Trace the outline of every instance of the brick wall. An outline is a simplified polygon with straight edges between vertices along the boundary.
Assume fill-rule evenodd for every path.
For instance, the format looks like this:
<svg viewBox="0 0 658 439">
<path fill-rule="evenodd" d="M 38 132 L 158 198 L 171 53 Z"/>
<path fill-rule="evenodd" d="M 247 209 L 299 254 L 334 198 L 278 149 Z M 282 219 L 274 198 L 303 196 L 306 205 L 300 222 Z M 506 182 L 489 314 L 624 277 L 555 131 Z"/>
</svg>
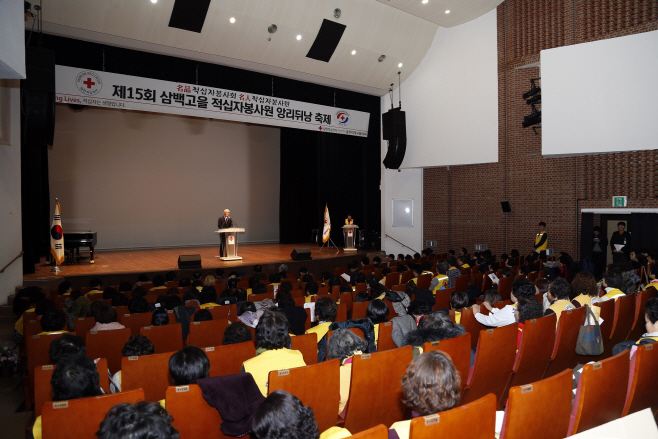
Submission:
<svg viewBox="0 0 658 439">
<path fill-rule="evenodd" d="M 523 116 L 530 114 L 530 108 L 520 96 L 531 88 L 529 79 L 539 76 L 539 68 L 517 68 L 539 61 L 539 50 L 650 31 L 658 29 L 658 2 L 654 0 L 506 0 L 498 8 L 499 163 L 424 169 L 423 224 L 423 240 L 437 240 L 435 251 L 442 251 L 464 245 L 472 251 L 474 244 L 485 244 L 497 254 L 516 248 L 523 254 L 530 252 L 539 221 L 548 222 L 549 248 L 575 255 L 577 226 L 576 199 L 589 198 L 579 202 L 579 208 L 611 208 L 611 195 L 627 195 L 629 208 L 658 208 L 658 150 L 562 158 L 543 158 L 541 154 L 541 137 L 534 134 L 531 128 L 522 129 Z M 512 212 L 504 215 L 500 205 L 503 200 L 510 200 Z"/>
</svg>

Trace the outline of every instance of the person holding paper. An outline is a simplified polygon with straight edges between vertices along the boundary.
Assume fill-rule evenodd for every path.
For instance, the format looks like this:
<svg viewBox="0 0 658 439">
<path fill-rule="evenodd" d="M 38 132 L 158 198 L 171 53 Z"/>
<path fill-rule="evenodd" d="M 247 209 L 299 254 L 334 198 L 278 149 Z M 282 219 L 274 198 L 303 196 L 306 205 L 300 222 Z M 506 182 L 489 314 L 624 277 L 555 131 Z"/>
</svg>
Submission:
<svg viewBox="0 0 658 439">
<path fill-rule="evenodd" d="M 629 259 L 631 247 L 631 237 L 629 232 L 625 231 L 626 223 L 624 222 L 618 222 L 618 231 L 613 234 L 610 240 L 610 245 L 613 258 L 613 263 L 617 264 L 625 261 Z"/>
<path fill-rule="evenodd" d="M 223 216 L 218 219 L 218 229 L 224 229 L 233 227 L 233 221 L 230 217 L 230 209 L 224 209 Z M 225 241 L 226 239 L 226 233 L 221 233 L 220 236 L 220 256 L 227 256 L 227 246 Z"/>
</svg>

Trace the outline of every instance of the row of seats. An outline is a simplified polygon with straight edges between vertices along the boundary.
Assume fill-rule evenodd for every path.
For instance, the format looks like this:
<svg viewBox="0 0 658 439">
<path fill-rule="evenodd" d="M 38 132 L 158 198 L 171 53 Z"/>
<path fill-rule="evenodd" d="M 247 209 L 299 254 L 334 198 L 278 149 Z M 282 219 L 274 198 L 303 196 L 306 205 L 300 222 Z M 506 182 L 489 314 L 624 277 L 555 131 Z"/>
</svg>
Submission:
<svg viewBox="0 0 658 439">
<path fill-rule="evenodd" d="M 628 352 L 584 367 L 572 406 L 572 372 L 567 370 L 545 379 L 510 388 L 500 437 L 504 439 L 539 437 L 548 439 L 565 437 L 647 408 L 656 416 L 658 412 L 658 395 L 655 391 L 653 375 L 658 368 L 658 350 L 652 345 L 639 346 L 629 365 Z M 387 438 L 387 427 L 405 417 L 400 380 L 396 378 L 403 375 L 412 357 L 411 346 L 390 351 L 354 357 L 350 395 L 344 426 L 358 438 Z M 304 404 L 313 408 L 320 431 L 336 424 L 339 389 L 339 361 L 333 361 L 282 371 L 269 372 L 269 393 L 280 389 L 296 395 Z M 115 394 L 55 403 L 45 402 L 42 410 L 44 438 L 92 437 L 107 411 L 116 404 L 150 399 L 142 387 Z M 438 437 L 489 439 L 493 437 L 497 397 L 490 392 L 470 401 L 463 399 L 456 408 L 434 415 L 416 418 L 411 421 L 410 439 L 427 439 Z M 174 424 L 183 439 L 202 437 L 225 437 L 220 430 L 221 417 L 217 411 L 206 403 L 197 385 L 169 387 L 164 392 L 167 409 L 174 419 Z M 322 382 L 322 391 L 310 384 Z"/>
</svg>

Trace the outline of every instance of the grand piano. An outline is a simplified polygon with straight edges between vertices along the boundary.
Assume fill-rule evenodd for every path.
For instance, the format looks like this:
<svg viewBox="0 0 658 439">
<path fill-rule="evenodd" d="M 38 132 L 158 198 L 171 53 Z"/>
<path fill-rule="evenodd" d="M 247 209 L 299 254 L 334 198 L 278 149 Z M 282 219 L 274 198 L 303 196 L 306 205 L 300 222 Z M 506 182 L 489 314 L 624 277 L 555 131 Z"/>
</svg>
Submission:
<svg viewBox="0 0 658 439">
<path fill-rule="evenodd" d="M 64 244 L 65 250 L 70 250 L 67 255 L 67 262 L 72 265 L 76 259 L 76 251 L 78 259 L 80 256 L 80 247 L 88 247 L 90 250 L 90 263 L 94 264 L 94 248 L 97 244 L 97 232 L 64 232 Z"/>
</svg>

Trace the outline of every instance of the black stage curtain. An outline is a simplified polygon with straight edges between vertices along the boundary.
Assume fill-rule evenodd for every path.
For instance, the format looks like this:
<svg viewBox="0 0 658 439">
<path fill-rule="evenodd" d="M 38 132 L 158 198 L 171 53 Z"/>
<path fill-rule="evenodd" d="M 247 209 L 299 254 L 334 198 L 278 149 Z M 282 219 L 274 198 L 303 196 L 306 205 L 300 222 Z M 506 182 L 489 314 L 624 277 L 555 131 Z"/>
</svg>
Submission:
<svg viewBox="0 0 658 439">
<path fill-rule="evenodd" d="M 583 259 L 586 257 L 591 257 L 592 249 L 593 246 L 592 241 L 593 229 L 594 213 L 581 213 L 581 229 L 580 252 L 580 258 Z"/>
<path fill-rule="evenodd" d="M 652 213 L 631 213 L 628 229 L 631 234 L 631 242 L 632 248 L 638 249 L 643 248 L 654 249 L 658 249 L 658 233 L 656 229 L 658 225 L 658 214 Z"/>
<path fill-rule="evenodd" d="M 35 272 L 35 263 L 39 262 L 41 256 L 49 254 L 50 241 L 49 236 L 50 224 L 49 220 L 50 212 L 48 168 L 48 151 L 46 145 L 30 145 L 23 142 L 21 149 L 21 188 L 22 228 L 22 244 L 24 253 L 23 260 L 23 274 L 30 274 Z"/>
</svg>

